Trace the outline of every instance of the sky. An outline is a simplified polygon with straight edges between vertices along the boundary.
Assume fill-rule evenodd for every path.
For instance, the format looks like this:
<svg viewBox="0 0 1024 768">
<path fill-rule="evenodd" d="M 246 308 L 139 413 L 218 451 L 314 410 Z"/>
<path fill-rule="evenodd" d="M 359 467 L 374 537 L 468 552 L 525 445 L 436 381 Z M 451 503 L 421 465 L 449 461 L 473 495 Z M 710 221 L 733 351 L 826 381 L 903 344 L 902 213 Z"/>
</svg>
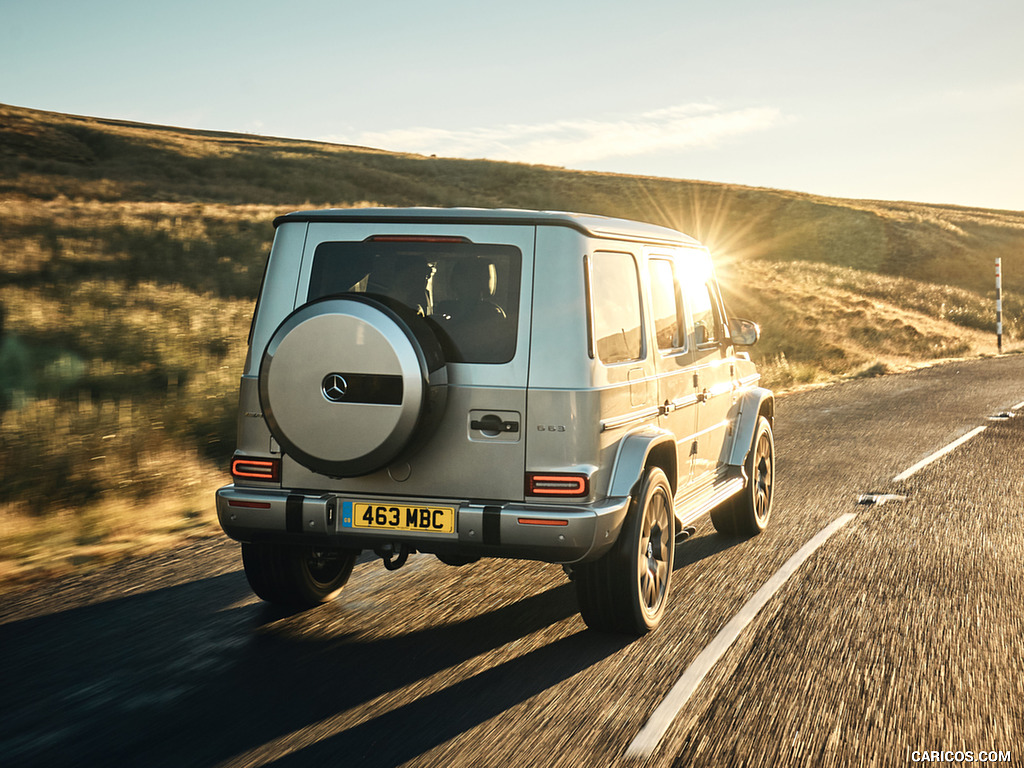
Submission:
<svg viewBox="0 0 1024 768">
<path fill-rule="evenodd" d="M 349 2 L 345 0 L 124 2 L 117 0 L 0 0 L 0 102 L 45 110 L 176 126 L 328 141 L 442 156 L 496 159 L 582 169 L 742 184 L 839 197 L 914 201 L 1024 210 L 1024 3 L 1019 0 L 642 0 L 517 0 L 513 3 L 454 0 Z"/>
</svg>

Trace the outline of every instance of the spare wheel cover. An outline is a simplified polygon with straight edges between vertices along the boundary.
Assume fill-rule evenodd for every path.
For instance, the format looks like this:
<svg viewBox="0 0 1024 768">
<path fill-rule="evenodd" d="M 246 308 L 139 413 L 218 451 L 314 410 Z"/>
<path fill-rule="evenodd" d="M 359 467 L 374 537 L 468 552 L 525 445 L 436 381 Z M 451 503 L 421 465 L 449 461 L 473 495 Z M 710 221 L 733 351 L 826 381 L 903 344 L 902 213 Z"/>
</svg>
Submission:
<svg viewBox="0 0 1024 768">
<path fill-rule="evenodd" d="M 262 410 L 271 431 L 285 453 L 313 471 L 337 478 L 365 475 L 389 464 L 433 419 L 425 418 L 438 404 L 437 390 L 446 386 L 447 378 L 442 359 L 438 370 L 428 371 L 427 356 L 408 322 L 392 309 L 371 298 L 353 294 L 322 299 L 303 306 L 287 317 L 273 334 L 260 362 L 259 393 Z M 426 323 L 418 330 L 422 339 Z"/>
</svg>

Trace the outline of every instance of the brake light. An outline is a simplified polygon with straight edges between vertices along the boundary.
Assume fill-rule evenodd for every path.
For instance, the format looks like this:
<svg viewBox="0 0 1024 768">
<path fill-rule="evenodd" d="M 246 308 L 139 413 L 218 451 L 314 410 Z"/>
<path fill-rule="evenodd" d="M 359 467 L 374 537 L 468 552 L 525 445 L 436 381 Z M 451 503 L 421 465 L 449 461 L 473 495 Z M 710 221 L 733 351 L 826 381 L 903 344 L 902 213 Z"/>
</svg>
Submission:
<svg viewBox="0 0 1024 768">
<path fill-rule="evenodd" d="M 281 464 L 280 459 L 268 459 L 236 458 L 232 460 L 231 473 L 234 477 L 239 478 L 277 482 L 281 480 Z"/>
<path fill-rule="evenodd" d="M 537 496 L 578 497 L 588 496 L 589 491 L 589 478 L 586 474 L 566 473 L 526 473 L 526 494 Z"/>
<path fill-rule="evenodd" d="M 407 242 L 414 243 L 464 243 L 471 242 L 467 238 L 459 236 L 408 235 L 373 235 L 366 240 L 373 242 L 403 243 Z"/>
</svg>

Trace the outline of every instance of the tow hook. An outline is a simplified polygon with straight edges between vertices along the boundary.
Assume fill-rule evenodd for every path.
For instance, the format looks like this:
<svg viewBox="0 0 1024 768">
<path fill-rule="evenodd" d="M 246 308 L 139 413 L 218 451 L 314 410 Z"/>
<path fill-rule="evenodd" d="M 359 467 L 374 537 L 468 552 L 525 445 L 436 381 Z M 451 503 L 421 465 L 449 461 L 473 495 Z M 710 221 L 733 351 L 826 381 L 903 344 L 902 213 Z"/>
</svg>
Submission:
<svg viewBox="0 0 1024 768">
<path fill-rule="evenodd" d="M 406 564 L 409 555 L 415 551 L 403 543 L 398 544 L 388 543 L 379 546 L 374 549 L 375 554 L 381 558 L 386 570 L 393 571 L 397 570 Z"/>
</svg>

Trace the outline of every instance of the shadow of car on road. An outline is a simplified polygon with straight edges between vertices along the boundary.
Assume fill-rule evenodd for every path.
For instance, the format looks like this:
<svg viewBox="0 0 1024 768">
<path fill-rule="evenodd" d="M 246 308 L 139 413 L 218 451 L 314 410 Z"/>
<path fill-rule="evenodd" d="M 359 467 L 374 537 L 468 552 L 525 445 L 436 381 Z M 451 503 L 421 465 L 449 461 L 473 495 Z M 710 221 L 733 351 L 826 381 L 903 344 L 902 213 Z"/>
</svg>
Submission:
<svg viewBox="0 0 1024 768">
<path fill-rule="evenodd" d="M 0 729 L 0 750 L 18 764 L 218 765 L 245 753 L 258 753 L 269 743 L 320 728 L 330 733 L 289 757 L 288 764 L 318 763 L 325 755 L 361 754 L 359 765 L 388 765 L 404 761 L 570 677 L 625 647 L 632 640 L 559 626 L 549 633 L 553 639 L 533 638 L 527 652 L 502 652 L 465 672 L 433 681 L 425 695 L 409 694 L 378 716 L 348 724 L 346 712 L 566 621 L 577 614 L 572 585 L 566 583 L 453 622 L 380 635 L 381 627 L 402 618 L 386 606 L 371 620 L 379 625 L 368 635 L 359 611 L 338 603 L 290 616 L 255 602 L 240 571 L 0 626 L 5 685 L 0 700 L 6 715 Z M 473 605 L 458 606 L 469 615 Z"/>
</svg>

